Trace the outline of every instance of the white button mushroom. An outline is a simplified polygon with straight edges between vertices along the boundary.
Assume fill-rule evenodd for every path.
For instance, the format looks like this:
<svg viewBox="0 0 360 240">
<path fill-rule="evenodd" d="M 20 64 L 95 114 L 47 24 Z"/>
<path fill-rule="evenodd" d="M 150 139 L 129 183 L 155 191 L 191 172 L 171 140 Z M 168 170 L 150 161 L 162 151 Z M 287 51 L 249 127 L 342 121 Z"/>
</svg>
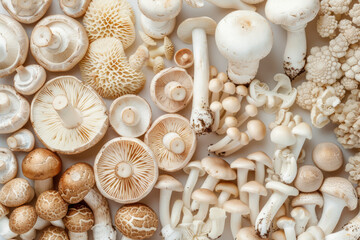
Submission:
<svg viewBox="0 0 360 240">
<path fill-rule="evenodd" d="M 42 87 L 46 80 L 46 72 L 44 68 L 39 65 L 33 64 L 35 65 L 29 65 L 25 67 L 23 66 L 19 66 L 16 70 L 17 73 L 14 77 L 14 86 L 16 90 L 20 93 L 24 95 L 31 95 L 35 93 Z"/>
<path fill-rule="evenodd" d="M 291 218 L 284 216 L 285 217 L 281 217 L 277 222 L 277 226 L 278 225 L 280 229 L 283 229 L 286 237 L 286 240 L 296 240 L 295 224 L 295 220 L 292 218 Z"/>
<path fill-rule="evenodd" d="M 235 84 L 246 84 L 251 82 L 256 76 L 258 69 L 260 60 L 267 56 L 271 51 L 273 44 L 273 34 L 269 24 L 266 19 L 256 12 L 248 11 L 237 11 L 229 14 L 218 23 L 215 36 L 217 46 L 221 54 L 229 60 L 228 73 L 229 77 Z"/>
<path fill-rule="evenodd" d="M 184 68 L 186 69 L 191 67 L 194 63 L 194 58 L 193 53 L 190 49 L 186 48 L 184 48 L 177 51 L 174 56 L 174 60 L 175 64 L 179 67 Z"/>
<path fill-rule="evenodd" d="M 230 197 L 232 197 L 237 198 L 239 195 L 239 191 L 236 185 L 236 184 L 229 182 L 221 182 L 216 185 L 215 190 L 216 192 L 220 192 L 220 194 L 218 198 L 218 202 L 217 206 L 221 208 L 226 201 L 230 199 Z"/>
<path fill-rule="evenodd" d="M 261 151 L 257 152 L 255 152 L 247 156 L 247 159 L 254 161 L 256 165 L 255 174 L 255 181 L 256 181 L 261 184 L 264 184 L 265 176 L 265 169 L 266 167 L 271 169 L 273 168 L 273 164 L 271 158 L 265 153 Z"/>
<path fill-rule="evenodd" d="M 18 151 L 29 152 L 34 148 L 35 142 L 35 138 L 33 134 L 30 130 L 26 129 L 22 129 L 11 135 L 11 136 L 7 138 L 7 144 L 10 150 L 14 151 Z"/>
<path fill-rule="evenodd" d="M 15 178 L 17 174 L 18 166 L 17 159 L 13 152 L 6 148 L 0 148 L 0 184 L 4 184 Z"/>
<path fill-rule="evenodd" d="M 301 206 L 305 208 L 310 214 L 311 215 L 307 226 L 314 226 L 318 224 L 318 220 L 316 211 L 316 207 L 318 206 L 322 209 L 324 202 L 322 195 L 318 192 L 314 192 L 312 193 L 300 193 L 299 195 L 292 199 L 291 205 L 293 208 Z"/>
<path fill-rule="evenodd" d="M 194 220 L 204 221 L 208 214 L 209 206 L 211 205 L 215 205 L 218 203 L 218 199 L 214 192 L 208 189 L 202 188 L 195 190 L 192 194 L 192 199 L 198 203 L 199 203 L 199 208 L 197 213 L 194 217 Z"/>
<path fill-rule="evenodd" d="M 92 0 L 60 0 L 59 3 L 62 10 L 65 14 L 73 18 L 77 18 L 80 17 L 84 15 L 91 1 Z"/>
</svg>

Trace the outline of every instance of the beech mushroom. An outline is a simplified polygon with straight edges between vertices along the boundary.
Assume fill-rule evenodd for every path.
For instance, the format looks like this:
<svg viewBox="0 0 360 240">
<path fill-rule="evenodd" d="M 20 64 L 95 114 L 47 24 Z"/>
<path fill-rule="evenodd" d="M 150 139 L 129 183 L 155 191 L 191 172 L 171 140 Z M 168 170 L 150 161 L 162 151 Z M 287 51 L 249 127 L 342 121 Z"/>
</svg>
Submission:
<svg viewBox="0 0 360 240">
<path fill-rule="evenodd" d="M 248 201 L 248 205 L 250 209 L 250 220 L 252 225 L 256 225 L 255 224 L 256 219 L 259 214 L 260 202 L 260 197 L 263 196 L 267 196 L 267 191 L 265 187 L 260 183 L 256 181 L 250 181 L 242 186 L 240 190 L 240 192 L 244 192 L 248 194 L 249 196 Z"/>
<path fill-rule="evenodd" d="M 240 200 L 245 203 L 249 203 L 247 201 L 247 196 L 245 192 L 241 192 L 241 187 L 248 182 L 248 175 L 249 171 L 254 171 L 256 167 L 255 163 L 250 160 L 246 158 L 239 158 L 235 160 L 230 165 L 232 169 L 236 169 L 237 171 L 237 185 L 240 195 Z"/>
<path fill-rule="evenodd" d="M 300 0 L 289 2 L 285 0 L 271 0 L 266 3 L 265 9 L 266 17 L 275 24 L 281 25 L 287 32 L 287 42 L 284 55 L 284 67 L 286 75 L 293 79 L 304 71 L 305 62 L 307 46 L 305 29 L 308 23 L 315 18 L 320 9 L 320 1 L 316 0 Z"/>
<path fill-rule="evenodd" d="M 218 202 L 217 206 L 221 208 L 225 202 L 229 200 L 231 196 L 235 198 L 237 198 L 239 195 L 239 191 L 236 184 L 229 182 L 221 182 L 216 185 L 215 190 L 216 192 L 220 192 L 220 194 L 218 198 Z"/>
<path fill-rule="evenodd" d="M 323 182 L 324 177 L 322 172 L 321 171 L 321 170 L 314 166 L 310 165 L 305 165 L 301 167 L 298 170 L 297 176 L 294 182 L 294 185 L 299 191 L 308 193 L 309 192 L 314 192 L 318 190 L 321 186 Z"/>
<path fill-rule="evenodd" d="M 261 184 L 264 184 L 265 176 L 265 169 L 266 167 L 271 169 L 273 168 L 273 164 L 271 158 L 265 153 L 261 151 L 257 152 L 255 152 L 247 156 L 247 159 L 254 161 L 256 165 L 255 174 L 255 181 L 256 181 Z"/>
<path fill-rule="evenodd" d="M 336 171 L 341 168 L 344 162 L 342 150 L 336 144 L 332 143 L 321 143 L 317 145 L 316 146 L 313 151 L 312 156 L 313 161 L 317 167 L 323 171 L 328 172 L 332 172 Z"/>
<path fill-rule="evenodd" d="M 169 172 L 175 172 L 185 167 L 192 157 L 195 151 L 197 143 L 196 139 L 196 135 L 194 131 L 191 127 L 187 119 L 177 114 L 168 114 L 162 116 L 155 120 L 145 136 L 144 141 L 150 148 L 154 152 L 158 166 L 162 170 Z"/>
<path fill-rule="evenodd" d="M 237 234 L 242 227 L 242 217 L 247 215 L 251 213 L 251 211 L 249 207 L 241 201 L 239 200 L 233 199 L 225 202 L 223 206 L 223 209 L 231 214 L 231 218 L 230 223 L 231 232 L 235 240 Z"/>
<path fill-rule="evenodd" d="M 258 109 L 255 105 L 249 104 L 245 106 L 245 111 L 237 117 L 237 121 L 238 123 L 236 127 L 238 127 L 242 126 L 242 124 L 246 122 L 250 117 L 254 117 L 258 115 Z"/>
<path fill-rule="evenodd" d="M 13 152 L 6 148 L 0 148 L 0 184 L 5 184 L 16 177 L 18 168 L 17 158 Z"/>
<path fill-rule="evenodd" d="M 310 212 L 305 209 L 306 208 L 300 207 L 295 207 L 297 208 L 293 208 L 291 212 L 291 216 L 295 221 L 295 227 L 296 237 L 306 231 L 306 227 L 311 216 Z"/>
<path fill-rule="evenodd" d="M 155 212 L 149 207 L 143 204 L 135 203 L 137 204 L 125 205 L 118 209 L 115 216 L 115 224 L 117 228 L 123 235 L 122 240 L 141 239 L 146 239 L 152 237 L 155 233 L 158 227 L 158 218 Z"/>
<path fill-rule="evenodd" d="M 194 220 L 197 220 L 204 221 L 208 213 L 209 207 L 211 205 L 216 205 L 218 202 L 217 195 L 216 197 L 215 193 L 208 189 L 202 188 L 195 190 L 192 194 L 191 198 L 199 204 L 199 208 L 197 213 L 194 217 Z"/>
<path fill-rule="evenodd" d="M 148 146 L 138 139 L 121 137 L 113 139 L 104 145 L 97 155 L 94 164 L 94 169 L 96 184 L 100 192 L 107 198 L 119 203 L 132 203 L 137 202 L 145 197 L 149 194 L 156 182 L 158 177 L 158 171 L 155 156 Z"/>
<path fill-rule="evenodd" d="M 5 184 L 0 190 L 0 203 L 7 207 L 18 207 L 26 203 L 27 203 L 31 202 L 35 195 L 34 190 L 31 186 L 27 180 L 20 178 L 14 178 Z"/>
<path fill-rule="evenodd" d="M 82 204 L 77 204 L 75 205 L 69 206 L 68 211 L 66 215 L 63 220 L 66 228 L 69 232 L 68 233 L 70 240 L 87 240 L 88 236 L 87 231 L 88 231 L 93 227 L 94 223 L 94 216 L 92 212 L 86 205 Z"/>
<path fill-rule="evenodd" d="M 236 239 L 251 240 L 261 240 L 264 238 L 259 237 L 257 233 L 256 232 L 253 227 L 246 227 L 241 229 L 240 229 L 236 236 Z"/>
<path fill-rule="evenodd" d="M 249 84 L 255 77 L 259 67 L 259 62 L 269 54 L 273 45 L 273 34 L 269 24 L 266 19 L 256 12 L 248 11 L 236 11 L 227 15 L 220 21 L 215 33 L 216 42 L 218 49 L 223 56 L 228 59 L 228 74 L 230 79 L 237 84 Z M 235 43 L 232 39 L 235 38 L 239 40 Z"/>
<path fill-rule="evenodd" d="M 185 173 L 189 175 L 185 185 L 182 199 L 185 207 L 189 209 L 190 209 L 191 195 L 197 182 L 199 177 L 201 177 L 205 175 L 205 170 L 202 168 L 201 161 L 192 161 L 186 165 L 183 169 Z"/>
<path fill-rule="evenodd" d="M 35 138 L 32 132 L 27 129 L 22 129 L 16 132 L 6 139 L 7 144 L 10 150 L 15 151 L 29 152 L 32 150 L 33 150 L 35 143 Z"/>
<path fill-rule="evenodd" d="M 37 148 L 32 151 L 23 159 L 22 164 L 22 171 L 25 177 L 34 180 L 35 190 L 36 196 L 38 196 L 43 192 L 48 190 L 53 189 L 53 178 L 61 172 L 62 166 L 62 162 L 59 156 L 52 152 L 46 149 L 42 148 Z"/>
<path fill-rule="evenodd" d="M 125 95 L 118 98 L 111 104 L 110 109 L 110 114 L 109 119 L 111 125 L 118 134 L 125 137 L 138 137 L 143 135 L 149 128 L 151 123 L 152 113 L 151 109 L 149 105 L 146 100 L 138 96 L 134 95 Z"/>
<path fill-rule="evenodd" d="M 211 207 L 209 211 L 209 216 L 206 224 L 211 224 L 211 229 L 207 236 L 211 238 L 212 239 L 216 239 L 220 237 L 223 233 L 224 232 L 226 216 L 226 212 L 223 208 L 217 207 Z"/>
<path fill-rule="evenodd" d="M 19 66 L 16 70 L 17 74 L 14 77 L 14 86 L 17 92 L 18 92 L 24 95 L 31 95 L 35 93 L 42 87 L 46 80 L 46 72 L 44 68 L 39 65 L 35 64 L 31 65 L 29 65 L 25 67 L 23 66 Z"/>
<path fill-rule="evenodd" d="M 243 141 L 244 145 L 245 144 L 248 142 L 248 138 L 245 133 L 241 133 L 239 129 L 235 127 L 229 127 L 226 131 L 226 136 L 214 144 L 213 144 L 208 147 L 208 151 L 210 152 L 214 152 L 219 151 L 227 146 L 232 141 Z"/>
<path fill-rule="evenodd" d="M 203 134 L 211 131 L 211 125 L 213 124 L 213 120 L 209 106 L 209 89 L 208 91 L 210 73 L 207 38 L 207 34 L 212 35 L 215 33 L 217 23 L 213 19 L 206 17 L 201 17 L 197 18 L 190 18 L 181 23 L 178 28 L 177 33 L 178 37 L 184 42 L 189 44 L 193 43 L 194 61 L 194 89 L 198 90 L 193 97 L 193 103 L 190 123 L 197 134 Z"/>
<path fill-rule="evenodd" d="M 52 239 L 61 240 L 69 240 L 69 238 L 66 232 L 63 228 L 53 226 L 49 226 L 43 231 L 39 239 L 40 240 L 54 240 Z"/>
<path fill-rule="evenodd" d="M 5 206 L 1 204 L 0 205 L 0 237 L 2 237 L 6 239 L 11 239 L 16 237 L 17 235 L 16 233 L 12 232 L 9 226 L 9 220 L 7 216 L 10 212 L 10 210 Z"/>
<path fill-rule="evenodd" d="M 10 215 L 9 220 L 9 227 L 11 230 L 13 232 L 20 235 L 21 239 L 28 240 L 30 240 L 35 239 L 36 235 L 36 231 L 34 228 L 37 219 L 37 215 L 34 207 L 30 205 L 24 205 L 15 209 L 14 209 Z"/>
<path fill-rule="evenodd" d="M 292 200 L 291 205 L 293 208 L 301 206 L 305 208 L 310 214 L 311 215 L 308 223 L 307 226 L 314 226 L 318 224 L 318 220 L 316 212 L 316 208 L 317 206 L 321 208 L 323 207 L 324 201 L 322 195 L 318 192 L 315 192 L 311 193 L 301 193 Z"/>
<path fill-rule="evenodd" d="M 179 67 L 186 69 L 191 67 L 194 63 L 194 56 L 192 51 L 191 50 L 187 48 L 184 48 L 179 50 L 175 53 L 174 58 L 175 64 Z"/>
<path fill-rule="evenodd" d="M 296 240 L 295 224 L 295 220 L 292 218 L 288 218 L 290 217 L 283 216 L 277 221 L 277 225 L 278 225 L 280 229 L 283 229 L 286 237 L 286 240 Z"/>
<path fill-rule="evenodd" d="M 27 100 L 18 93 L 16 91 L 12 86 L 8 85 L 0 85 L 0 134 L 5 134 L 14 132 L 22 128 L 27 122 L 29 118 L 30 112 L 30 106 Z"/>
<path fill-rule="evenodd" d="M 292 146 L 292 152 L 296 160 L 299 158 L 301 151 L 306 140 L 307 139 L 311 140 L 312 138 L 312 130 L 309 124 L 305 123 L 306 122 L 302 122 L 298 124 L 293 128 L 292 127 L 292 132 L 295 136 L 296 138 L 296 142 L 294 146 Z"/>
<path fill-rule="evenodd" d="M 44 145 L 50 150 L 64 154 L 75 154 L 83 152 L 96 144 L 105 134 L 108 127 L 108 121 L 107 110 L 104 102 L 98 94 L 89 86 L 84 84 L 76 78 L 71 76 L 64 76 L 55 78 L 47 82 L 44 86 L 33 98 L 31 109 L 31 121 L 36 134 Z"/>
<path fill-rule="evenodd" d="M 89 0 L 60 0 L 59 3 L 62 10 L 65 14 L 73 18 L 77 18 L 80 17 L 84 15 L 91 1 Z"/>
</svg>

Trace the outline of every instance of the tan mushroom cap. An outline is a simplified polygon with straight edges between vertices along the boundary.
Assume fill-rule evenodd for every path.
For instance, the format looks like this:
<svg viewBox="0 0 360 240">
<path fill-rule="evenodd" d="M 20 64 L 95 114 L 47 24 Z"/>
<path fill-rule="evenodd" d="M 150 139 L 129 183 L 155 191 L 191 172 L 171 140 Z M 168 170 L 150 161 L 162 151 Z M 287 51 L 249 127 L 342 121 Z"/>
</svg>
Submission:
<svg viewBox="0 0 360 240">
<path fill-rule="evenodd" d="M 76 204 L 83 200 L 88 193 L 95 185 L 95 178 L 94 174 L 93 169 L 89 164 L 85 163 L 77 163 L 66 170 L 61 177 L 59 181 L 58 189 L 61 196 L 65 201 L 71 204 Z"/>
<path fill-rule="evenodd" d="M 156 74 L 152 80 L 150 87 L 150 92 L 152 100 L 160 109 L 166 112 L 170 113 L 174 113 L 179 111 L 185 108 L 189 103 L 192 98 L 193 90 L 193 81 L 192 77 L 188 74 L 186 70 L 176 67 L 172 67 L 163 70 Z M 176 101 L 176 89 L 181 89 L 181 94 L 180 98 Z M 171 88 L 168 88 L 171 84 L 175 85 Z M 185 97 L 182 95 L 185 94 Z M 172 95 L 175 94 L 175 96 Z"/>
<path fill-rule="evenodd" d="M 231 213 L 238 213 L 242 215 L 246 215 L 250 214 L 250 208 L 244 203 L 240 200 L 236 199 L 232 199 L 227 201 L 223 204 L 223 209 L 228 212 Z"/>
<path fill-rule="evenodd" d="M 64 224 L 68 231 L 78 233 L 86 232 L 91 229 L 94 224 L 95 220 L 94 215 L 90 208 L 83 204 L 75 204 L 77 205 L 73 205 L 69 206 L 68 211 L 66 215 L 63 219 Z"/>
<path fill-rule="evenodd" d="M 201 204 L 202 203 L 211 204 L 209 205 L 214 205 L 218 203 L 218 199 L 215 193 L 209 190 L 210 189 L 201 188 L 196 190 L 192 193 L 191 198 Z"/>
<path fill-rule="evenodd" d="M 281 125 L 272 129 L 270 136 L 272 142 L 279 145 L 286 146 L 290 146 L 295 144 L 296 142 L 296 138 L 289 127 L 287 126 Z"/>
<path fill-rule="evenodd" d="M 14 153 L 10 150 L 8 148 L 4 148 L 0 147 L 0 184 L 4 184 L 12 179 L 16 177 L 18 169 L 18 164 L 17 159 Z"/>
<path fill-rule="evenodd" d="M 317 167 L 326 172 L 331 172 L 340 169 L 344 162 L 342 150 L 341 151 L 340 147 L 333 143 L 328 142 L 330 143 L 322 143 L 317 145 L 314 149 L 312 155 L 313 161 Z"/>
<path fill-rule="evenodd" d="M 6 183 L 1 189 L 0 192 L 0 203 L 8 207 L 17 207 L 29 202 L 33 199 L 35 193 L 33 188 L 32 187 L 26 179 L 19 178 L 15 178 Z"/>
<path fill-rule="evenodd" d="M 175 63 L 178 67 L 185 68 L 190 68 L 194 63 L 194 57 L 193 53 L 190 49 L 186 48 L 184 48 L 179 50 L 175 53 L 174 58 Z"/>
<path fill-rule="evenodd" d="M 37 180 L 43 180 L 54 177 L 60 173 L 62 168 L 62 162 L 59 156 L 49 150 L 42 148 L 37 148 L 30 152 L 23 160 L 22 165 L 22 169 L 24 176 L 30 179 Z"/>
<path fill-rule="evenodd" d="M 10 211 L 7 207 L 0 203 L 0 219 L 10 213 Z"/>
<path fill-rule="evenodd" d="M 302 192 L 313 192 L 318 190 L 321 186 L 323 182 L 324 177 L 322 171 L 316 167 L 312 165 L 304 165 L 298 169 L 298 171 L 294 184 L 297 189 Z"/>
<path fill-rule="evenodd" d="M 261 184 L 256 181 L 251 181 L 246 183 L 242 186 L 240 191 L 243 192 L 252 193 L 257 194 L 261 196 L 267 196 L 268 193 L 266 188 Z"/>
<path fill-rule="evenodd" d="M 160 175 L 156 184 L 154 187 L 161 190 L 161 189 L 174 191 L 177 192 L 183 192 L 184 189 L 182 183 L 173 177 L 169 175 Z"/>
<path fill-rule="evenodd" d="M 177 114 L 166 114 L 155 120 L 145 136 L 144 141 L 154 153 L 158 164 L 159 169 L 169 172 L 174 172 L 179 170 L 186 166 L 191 159 L 195 151 L 197 143 L 196 134 L 190 125 L 189 120 Z"/>
<path fill-rule="evenodd" d="M 83 16 L 85 13 L 91 1 L 92 0 L 59 0 L 59 3 L 62 10 L 65 14 L 73 18 L 77 18 Z"/>
<path fill-rule="evenodd" d="M 231 163 L 230 167 L 233 169 L 242 169 L 255 170 L 256 166 L 254 162 L 246 158 L 238 158 Z"/>
<path fill-rule="evenodd" d="M 296 207 L 306 205 L 316 205 L 320 207 L 321 208 L 323 207 L 324 201 L 322 195 L 318 192 L 314 192 L 312 193 L 301 193 L 297 196 L 292 199 L 291 205 L 292 207 Z"/>
<path fill-rule="evenodd" d="M 30 205 L 24 205 L 13 210 L 9 218 L 9 226 L 12 232 L 13 232 L 17 234 L 23 234 L 31 230 L 34 226 L 37 220 L 37 215 L 34 207 Z"/>
<path fill-rule="evenodd" d="M 69 240 L 69 238 L 65 230 L 65 229 L 58 227 L 52 226 L 48 226 L 50 227 L 45 228 L 42 233 L 39 239 L 40 240 Z"/>
<path fill-rule="evenodd" d="M 188 44 L 192 44 L 192 33 L 194 29 L 199 28 L 204 29 L 206 33 L 210 35 L 214 35 L 216 30 L 217 24 L 214 20 L 208 17 L 198 17 L 196 18 L 189 18 L 182 22 L 179 26 L 177 30 L 177 34 L 180 39 L 184 42 Z"/>
<path fill-rule="evenodd" d="M 255 161 L 255 163 L 259 163 L 263 164 L 269 168 L 272 168 L 273 164 L 271 158 L 265 153 L 261 151 L 257 152 L 255 152 L 247 156 L 248 159 L 251 160 Z"/>
<path fill-rule="evenodd" d="M 202 166 L 207 173 L 209 175 L 217 179 L 229 181 L 237 179 L 236 178 L 236 173 L 230 166 L 226 161 L 220 158 L 212 157 L 207 157 L 201 160 Z"/>
<path fill-rule="evenodd" d="M 196 161 L 192 161 L 187 164 L 188 165 L 183 168 L 183 169 L 186 174 L 190 174 L 191 170 L 193 169 L 197 169 L 199 172 L 199 177 L 200 177 L 204 176 L 206 172 L 205 171 L 202 167 L 201 163 L 202 162 L 198 160 Z"/>
<path fill-rule="evenodd" d="M 217 192 L 222 192 L 222 191 L 226 192 L 230 194 L 235 198 L 237 198 L 239 194 L 239 191 L 236 184 L 229 182 L 221 182 L 216 185 L 215 190 Z"/>
<path fill-rule="evenodd" d="M 40 194 L 37 200 L 35 205 L 36 211 L 39 216 L 40 217 L 48 221 L 55 221 L 63 218 L 66 216 L 68 209 L 68 205 L 62 198 L 59 192 L 55 190 L 49 190 Z"/>
<path fill-rule="evenodd" d="M 247 227 L 240 229 L 236 236 L 236 239 L 239 240 L 266 240 L 269 238 L 262 238 L 259 236 L 257 234 L 254 228 L 255 227 Z"/>
<path fill-rule="evenodd" d="M 145 143 L 138 139 L 121 137 L 113 139 L 105 144 L 99 152 L 95 159 L 94 168 L 96 183 L 99 190 L 105 197 L 119 203 L 132 203 L 137 202 L 149 194 L 156 182 L 158 177 L 158 170 L 156 160 L 154 154 L 151 150 Z"/>
<path fill-rule="evenodd" d="M 158 227 L 158 218 L 155 212 L 149 207 L 143 204 L 137 203 L 130 205 L 126 205 L 122 207 L 116 212 L 115 219 L 115 224 L 118 230 L 126 237 L 132 239 L 146 239 L 152 237 L 155 233 Z"/>
</svg>

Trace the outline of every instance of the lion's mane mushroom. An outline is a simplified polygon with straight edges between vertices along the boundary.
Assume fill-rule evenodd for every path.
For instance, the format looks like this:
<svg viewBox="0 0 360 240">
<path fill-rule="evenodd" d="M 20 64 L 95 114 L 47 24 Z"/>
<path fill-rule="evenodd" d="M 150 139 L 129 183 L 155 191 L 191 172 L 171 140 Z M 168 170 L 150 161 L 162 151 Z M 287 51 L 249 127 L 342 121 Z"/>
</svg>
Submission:
<svg viewBox="0 0 360 240">
<path fill-rule="evenodd" d="M 92 0 L 59 0 L 59 3 L 62 10 L 65 14 L 73 18 L 77 18 L 83 16 L 85 13 L 91 1 Z"/>
<path fill-rule="evenodd" d="M 33 150 L 33 149 L 35 145 L 35 138 L 33 134 L 30 130 L 24 128 L 16 132 L 6 139 L 7 144 L 10 150 L 15 151 L 29 152 L 29 151 Z"/>
<path fill-rule="evenodd" d="M 53 189 L 53 178 L 61 172 L 62 166 L 62 162 L 59 156 L 52 152 L 46 149 L 42 148 L 37 148 L 32 151 L 23 159 L 22 164 L 22 171 L 25 177 L 34 180 L 35 184 L 34 185 L 36 195 L 39 196 L 43 192 L 48 190 Z"/>
<path fill-rule="evenodd" d="M 85 55 L 89 44 L 86 32 L 83 26 L 77 21 L 64 15 L 51 15 L 41 20 L 34 28 L 31 35 L 30 43 L 30 47 L 32 54 L 37 62 L 47 70 L 54 72 L 63 72 L 72 69 Z"/>
<path fill-rule="evenodd" d="M 99 152 L 94 163 L 94 169 L 96 184 L 100 192 L 107 198 L 119 203 L 132 203 L 137 202 L 145 197 L 149 194 L 156 182 L 158 177 L 158 171 L 155 156 L 151 149 L 140 140 L 133 138 L 128 138 L 123 137 L 119 138 L 116 138 L 106 143 Z"/>
<path fill-rule="evenodd" d="M 8 182 L 1 188 L 0 193 L 0 203 L 7 207 L 17 207 L 29 202 L 33 199 L 35 194 L 34 190 L 31 186 L 27 180 L 20 178 L 14 178 Z"/>
<path fill-rule="evenodd" d="M 45 14 L 51 5 L 52 1 L 53 0 L 40 0 L 42 1 L 36 0 L 1 0 L 2 5 L 7 12 L 14 18 L 18 21 L 25 24 L 29 24 L 34 23 L 41 19 Z"/>
<path fill-rule="evenodd" d="M 106 38 L 102 38 L 95 41 L 90 44 L 88 51 L 84 58 L 80 63 L 80 69 L 83 80 L 97 91 L 102 97 L 109 98 L 115 98 L 127 94 L 135 94 L 141 91 L 145 84 L 146 80 L 144 74 L 140 71 L 131 68 L 124 51 L 123 43 L 118 39 L 111 37 Z"/>
<path fill-rule="evenodd" d="M 31 65 L 29 65 L 25 67 L 23 66 L 19 66 L 16 70 L 17 74 L 14 77 L 14 86 L 17 91 L 18 92 L 24 95 L 31 95 L 36 93 L 44 84 L 46 80 L 46 72 L 45 70 L 42 66 L 35 64 Z"/>
<path fill-rule="evenodd" d="M 118 209 L 115 216 L 115 224 L 117 228 L 123 235 L 122 240 L 145 239 L 149 238 L 154 235 L 158 227 L 158 218 L 155 212 L 149 207 L 143 204 L 137 203 L 136 204 L 126 205 Z"/>
<path fill-rule="evenodd" d="M 173 172 L 177 171 L 185 167 L 192 157 L 195 151 L 197 143 L 196 139 L 196 135 L 194 131 L 191 127 L 187 119 L 177 114 L 168 114 L 162 116 L 155 120 L 148 132 L 146 133 L 144 141 L 150 148 L 154 152 L 159 168 L 164 171 Z"/>
<path fill-rule="evenodd" d="M 104 102 L 101 98 L 90 86 L 84 85 L 81 81 L 74 77 L 70 76 L 64 76 L 53 79 L 47 82 L 41 90 L 33 98 L 31 109 L 31 121 L 35 132 L 43 144 L 51 150 L 64 154 L 76 154 L 84 151 L 95 145 L 104 135 L 108 127 L 108 121 L 107 110 Z"/>
<path fill-rule="evenodd" d="M 143 135 L 149 129 L 151 122 L 152 117 L 152 113 L 151 108 L 145 99 L 135 95 L 125 95 L 118 98 L 111 104 L 110 109 L 110 115 L 109 117 L 111 125 L 118 134 L 124 137 L 138 137 Z"/>
<path fill-rule="evenodd" d="M 20 235 L 21 239 L 28 240 L 30 240 L 35 239 L 36 235 L 36 231 L 34 228 L 36 221 L 38 216 L 37 215 L 34 207 L 30 205 L 24 205 L 13 210 L 9 218 L 9 226 L 12 232 L 13 232 Z"/>
<path fill-rule="evenodd" d="M 18 166 L 17 159 L 14 153 L 8 149 L 6 148 L 0 148 L 0 184 L 4 184 L 15 178 L 17 174 Z"/>
<path fill-rule="evenodd" d="M 94 223 L 94 216 L 92 211 L 86 205 L 82 204 L 77 204 L 75 205 L 69 206 L 68 211 L 66 215 L 63 220 L 65 226 L 68 231 L 68 233 L 70 240 L 88 240 L 88 236 L 87 231 L 88 231 L 93 227 Z"/>
<path fill-rule="evenodd" d="M 164 70 L 155 75 L 151 82 L 150 91 L 151 97 L 154 103 L 162 110 L 169 113 L 174 113 L 179 111 L 185 108 L 188 104 L 192 98 L 193 92 L 193 82 L 192 77 L 188 74 L 186 70 L 177 67 L 173 67 Z"/>
<path fill-rule="evenodd" d="M 51 226 L 50 226 L 45 229 L 44 230 L 40 236 L 39 240 L 55 240 L 53 239 L 60 240 L 69 240 L 69 238 L 65 230 L 65 229 L 59 227 Z"/>
<path fill-rule="evenodd" d="M 27 100 L 18 93 L 16 91 L 12 86 L 8 85 L 0 85 L 0 134 L 5 134 L 14 132 L 18 130 L 24 126 L 27 122 L 29 118 L 30 112 L 30 106 Z M 1 38 L 1 33 L 0 36 Z"/>
</svg>

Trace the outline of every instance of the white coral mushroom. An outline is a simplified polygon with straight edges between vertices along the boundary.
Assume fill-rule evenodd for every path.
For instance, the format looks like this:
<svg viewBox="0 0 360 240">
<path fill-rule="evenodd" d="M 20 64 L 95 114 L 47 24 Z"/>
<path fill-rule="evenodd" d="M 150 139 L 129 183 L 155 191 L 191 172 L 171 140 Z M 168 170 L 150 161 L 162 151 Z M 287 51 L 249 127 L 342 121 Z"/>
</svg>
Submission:
<svg viewBox="0 0 360 240">
<path fill-rule="evenodd" d="M 360 151 L 353 156 L 348 159 L 348 163 L 346 164 L 345 171 L 349 173 L 349 179 L 351 182 L 355 182 L 355 183 L 359 181 L 360 179 Z"/>
<path fill-rule="evenodd" d="M 360 4 L 358 3 L 356 4 L 354 4 L 352 8 L 349 12 L 349 16 L 352 18 L 352 22 L 358 26 L 360 26 Z"/>
<path fill-rule="evenodd" d="M 335 16 L 333 15 L 328 14 L 320 16 L 317 22 L 317 31 L 321 37 L 325 38 L 329 37 L 331 38 L 335 36 L 335 32 L 338 26 L 338 22 Z"/>
</svg>

